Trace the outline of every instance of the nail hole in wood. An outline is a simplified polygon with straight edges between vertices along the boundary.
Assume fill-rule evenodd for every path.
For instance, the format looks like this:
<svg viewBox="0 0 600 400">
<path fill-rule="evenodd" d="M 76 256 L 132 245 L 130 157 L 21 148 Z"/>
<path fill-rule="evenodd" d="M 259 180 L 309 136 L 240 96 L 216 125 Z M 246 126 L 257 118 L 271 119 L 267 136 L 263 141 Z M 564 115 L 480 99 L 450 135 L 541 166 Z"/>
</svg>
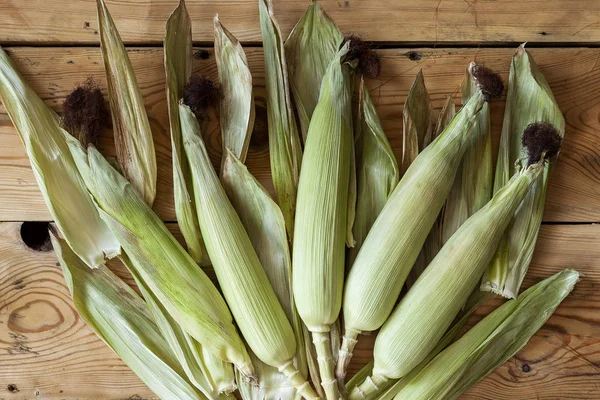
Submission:
<svg viewBox="0 0 600 400">
<path fill-rule="evenodd" d="M 8 384 L 7 389 L 8 391 L 12 393 L 16 393 L 20 391 L 19 390 L 16 385 L 12 384 Z"/>
<path fill-rule="evenodd" d="M 46 252 L 52 250 L 52 246 L 49 233 L 51 229 L 54 234 L 56 232 L 49 222 L 43 222 L 30 221 L 22 223 L 20 230 L 20 235 L 22 240 L 28 248 L 37 251 Z"/>
</svg>

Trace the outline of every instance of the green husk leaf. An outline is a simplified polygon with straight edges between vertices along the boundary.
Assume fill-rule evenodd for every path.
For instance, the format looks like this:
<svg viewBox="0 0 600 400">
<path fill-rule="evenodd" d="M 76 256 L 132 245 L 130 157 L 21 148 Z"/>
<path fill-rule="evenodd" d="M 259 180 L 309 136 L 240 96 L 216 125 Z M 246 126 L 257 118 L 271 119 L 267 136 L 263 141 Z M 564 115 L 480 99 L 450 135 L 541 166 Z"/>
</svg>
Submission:
<svg viewBox="0 0 600 400">
<path fill-rule="evenodd" d="M 104 264 L 105 256 L 111 258 L 119 254 L 120 248 L 118 241 L 101 219 L 80 175 L 65 140 L 66 133 L 60 126 L 58 117 L 23 80 L 5 51 L 0 48 L 0 96 L 7 112 L 24 146 L 37 182 L 49 211 L 66 241 L 76 254 L 90 267 L 94 268 Z"/>
<path fill-rule="evenodd" d="M 525 151 L 521 143 L 521 134 L 528 125 L 535 122 L 545 122 L 551 124 L 564 138 L 565 120 L 546 80 L 538 68 L 533 58 L 525 49 L 525 45 L 521 45 L 517 50 L 511 63 L 506 104 L 494 185 L 495 192 L 502 188 L 513 174 L 524 163 Z M 549 176 L 557 159 L 553 158 L 518 210 L 490 268 L 483 278 L 481 288 L 501 295 L 508 298 L 516 297 L 531 260 L 543 215 L 544 205 Z"/>
<path fill-rule="evenodd" d="M 186 243 L 188 251 L 194 260 L 202 265 L 210 265 L 198 223 L 193 198 L 190 172 L 188 163 L 183 151 L 183 146 L 179 116 L 179 102 L 183 96 L 183 89 L 191 74 L 192 64 L 192 40 L 191 21 L 183 0 L 181 0 L 178 7 L 174 10 L 167 22 L 164 49 L 166 80 L 167 99 L 171 137 L 173 168 L 174 204 L 177 221 Z"/>
<path fill-rule="evenodd" d="M 109 101 L 112 117 L 117 158 L 124 175 L 142 195 L 147 204 L 152 205 L 156 195 L 157 169 L 156 159 L 152 133 L 147 115 L 144 106 L 144 101 L 129 58 L 113 20 L 103 0 L 97 0 L 97 8 L 101 48 L 107 77 Z"/>
<path fill-rule="evenodd" d="M 218 70 L 220 86 L 223 96 L 220 105 L 220 123 L 223 140 L 223 153 L 221 166 L 222 170 L 227 149 L 234 153 L 241 161 L 245 161 L 252 132 L 254 126 L 255 112 L 252 79 L 245 52 L 236 37 L 222 25 L 217 14 L 214 19 L 215 57 Z"/>
<path fill-rule="evenodd" d="M 412 379 L 408 381 L 405 387 L 397 394 L 396 399 L 424 399 L 455 399 L 518 352 L 549 318 L 564 299 L 573 289 L 580 276 L 577 271 L 566 269 L 539 283 L 527 290 L 515 300 L 508 301 L 477 324 L 460 339 L 447 348 L 434 359 Z"/>
<path fill-rule="evenodd" d="M 297 347 L 293 329 L 279 301 L 241 220 L 228 198 L 213 168 L 201 136 L 199 124 L 188 106 L 180 105 L 184 139 L 184 145 L 194 178 L 194 190 L 199 222 L 206 241 L 206 246 L 223 293 L 239 327 L 248 345 L 261 361 L 282 371 L 302 394 L 310 398 L 316 397 L 293 363 Z"/>
<path fill-rule="evenodd" d="M 231 392 L 235 389 L 233 369 L 232 365 L 220 360 L 209 369 L 204 363 L 202 346 L 183 330 L 168 313 L 137 272 L 126 253 L 122 253 L 120 259 L 132 275 L 160 332 L 191 383 L 209 398 L 214 399 L 225 399 L 229 397 L 219 394 L 223 392 Z M 227 386 L 221 381 L 212 380 L 212 373 L 216 373 L 217 369 L 225 371 L 223 375 L 229 374 L 229 381 Z"/>
<path fill-rule="evenodd" d="M 108 346 L 112 348 L 148 387 L 162 399 L 208 399 L 191 385 L 153 320 L 143 300 L 126 284 L 103 265 L 91 270 L 70 248 L 65 241 L 50 234 L 53 246 L 62 268 L 66 283 L 72 296 L 75 307 L 78 313 Z"/>
<path fill-rule="evenodd" d="M 276 203 L 272 200 L 269 194 L 232 152 L 228 152 L 225 157 L 223 172 L 221 178 L 226 192 L 248 234 L 260 261 L 280 303 L 293 327 L 296 340 L 297 349 L 294 363 L 305 378 L 307 374 L 305 345 L 301 321 L 295 309 L 291 287 L 291 260 L 283 215 Z M 238 377 L 240 392 L 245 400 L 274 399 L 298 399 L 300 395 L 284 374 L 280 373 L 276 368 L 267 365 L 254 356 L 253 361 L 259 386 L 253 384 L 243 377 Z"/>
<path fill-rule="evenodd" d="M 427 90 L 425 86 L 422 71 L 420 69 L 410 90 L 405 103 L 403 111 L 403 142 L 401 166 L 402 175 L 404 174 L 410 165 L 424 147 L 424 142 L 430 128 L 432 107 Z"/>
<path fill-rule="evenodd" d="M 285 52 L 290 80 L 290 84 L 301 127 L 303 141 L 305 143 L 311 118 L 318 102 L 322 80 L 329 65 L 336 53 L 343 36 L 333 21 L 326 13 L 318 2 L 313 2 L 291 32 L 285 43 Z"/>
<path fill-rule="evenodd" d="M 357 121 L 355 125 L 355 142 L 357 165 L 357 195 L 356 212 L 353 229 L 355 244 L 349 251 L 347 265 L 351 265 L 355 258 L 367 234 L 399 180 L 399 168 L 388 140 L 384 132 L 376 110 L 362 77 L 359 90 L 360 95 Z"/>
<path fill-rule="evenodd" d="M 130 183 L 115 170 L 94 147 L 89 147 L 87 151 L 73 138 L 67 139 L 74 158 L 88 188 L 95 200 L 101 216 L 115 235 L 130 259 L 132 266 L 169 314 L 183 329 L 221 359 L 234 363 L 246 373 L 251 374 L 252 369 L 246 349 L 234 326 L 228 307 L 217 289 L 208 277 L 182 247 Z"/>
<path fill-rule="evenodd" d="M 288 235 L 292 239 L 293 231 L 297 189 L 302 153 L 297 127 L 292 107 L 288 81 L 288 74 L 282 36 L 278 24 L 273 15 L 272 2 L 268 0 L 259 0 L 259 10 L 265 61 L 265 76 L 268 124 L 270 164 L 277 202 L 285 218 Z"/>
</svg>

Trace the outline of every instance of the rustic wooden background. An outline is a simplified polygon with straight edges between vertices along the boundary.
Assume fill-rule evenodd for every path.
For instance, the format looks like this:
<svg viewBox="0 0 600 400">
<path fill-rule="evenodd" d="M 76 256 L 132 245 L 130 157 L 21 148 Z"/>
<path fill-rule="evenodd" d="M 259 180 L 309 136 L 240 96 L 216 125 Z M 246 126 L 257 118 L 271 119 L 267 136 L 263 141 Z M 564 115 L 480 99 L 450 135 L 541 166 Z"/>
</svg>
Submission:
<svg viewBox="0 0 600 400">
<path fill-rule="evenodd" d="M 321 2 L 343 31 L 357 34 L 379 46 L 383 64 L 382 77 L 369 83 L 386 132 L 397 154 L 401 146 L 402 107 L 414 75 L 422 68 L 435 110 L 439 111 L 447 94 L 456 98 L 466 65 L 475 59 L 507 76 L 511 55 L 518 44 L 525 41 L 549 82 L 567 120 L 565 143 L 550 186 L 540 238 L 525 287 L 566 267 L 575 268 L 585 275 L 572 294 L 523 350 L 462 397 L 468 399 L 600 399 L 600 245 L 600 185 L 600 64 L 600 2 L 567 0 L 408 0 L 402 1 L 360 0 Z M 49 222 L 50 217 L 34 179 L 25 152 L 4 109 L 0 109 L 0 399 L 150 399 L 156 397 L 79 318 L 73 306 L 53 252 L 28 248 L 22 237 L 22 230 L 40 231 L 38 225 L 22 225 L 24 221 Z M 20 71 L 48 105 L 58 111 L 66 94 L 90 75 L 105 83 L 99 48 L 94 0 L 0 0 L 0 43 L 17 63 Z M 144 96 L 155 139 L 159 169 L 159 193 L 154 207 L 175 233 L 170 152 L 161 43 L 166 19 L 178 0 L 106 0 L 126 44 Z M 199 46 L 194 69 L 216 76 L 212 47 L 212 17 L 218 12 L 223 23 L 244 43 L 256 86 L 257 122 L 247 163 L 251 171 L 270 189 L 266 115 L 260 98 L 264 97 L 264 76 L 256 0 L 187 0 L 193 21 L 194 41 Z M 309 1 L 275 0 L 275 13 L 286 36 L 307 7 Z M 370 359 L 373 337 L 363 338 L 351 368 L 354 372 Z M 221 147 L 215 120 L 207 133 L 212 156 L 217 163 Z M 497 144 L 504 106 L 502 100 L 492 105 L 492 124 Z M 101 141 L 101 150 L 108 155 L 115 155 L 109 131 Z M 479 311 L 475 321 L 498 304 L 496 300 Z M 45 238 L 28 237 L 35 242 Z M 120 273 L 124 272 L 115 264 L 111 264 Z"/>
</svg>

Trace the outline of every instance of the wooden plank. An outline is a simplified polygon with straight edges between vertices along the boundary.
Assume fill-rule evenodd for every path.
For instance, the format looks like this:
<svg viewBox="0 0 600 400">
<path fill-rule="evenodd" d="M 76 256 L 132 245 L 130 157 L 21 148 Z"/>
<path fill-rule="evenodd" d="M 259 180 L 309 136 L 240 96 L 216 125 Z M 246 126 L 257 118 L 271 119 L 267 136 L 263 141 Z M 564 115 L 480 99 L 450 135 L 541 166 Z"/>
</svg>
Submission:
<svg viewBox="0 0 600 400">
<path fill-rule="evenodd" d="M 597 95 L 600 90 L 600 49 L 533 49 L 531 50 L 553 89 L 567 120 L 567 133 L 560 159 L 551 181 L 546 208 L 545 221 L 586 222 L 600 221 L 600 193 L 596 189 L 600 179 L 599 148 L 598 133 L 600 129 L 600 101 Z M 415 75 L 421 67 L 436 111 L 440 109 L 447 95 L 453 95 L 457 101 L 465 67 L 473 59 L 499 71 L 506 77 L 513 49 L 419 49 L 409 50 L 381 50 L 383 69 L 382 77 L 369 83 L 386 132 L 397 155 L 401 154 L 402 106 Z M 29 48 L 22 47 L 8 49 L 26 79 L 50 106 L 59 111 L 64 98 L 75 85 L 91 75 L 104 85 L 105 81 L 99 50 L 95 48 Z M 161 48 L 138 48 L 130 50 L 130 56 L 145 97 L 146 107 L 155 137 L 159 170 L 158 192 L 155 208 L 164 220 L 174 221 L 170 150 Z M 4 110 L 0 108 L 0 221 L 46 220 L 50 218 L 33 176 L 22 145 Z M 248 48 L 247 53 L 256 89 L 257 107 L 257 120 L 247 164 L 251 170 L 267 188 L 271 188 L 266 131 L 266 114 L 264 106 L 264 73 L 261 48 Z M 216 115 L 209 123 L 206 132 L 213 161 L 218 164 L 221 146 Z M 215 78 L 216 70 L 211 49 L 206 49 L 208 58 L 195 60 L 195 69 Z M 503 101 L 492 103 L 492 120 L 494 138 L 497 143 L 502 119 Z M 110 132 L 106 132 L 99 147 L 107 155 L 115 155 Z"/>
<path fill-rule="evenodd" d="M 154 398 L 135 376 L 93 333 L 78 316 L 71 301 L 53 252 L 36 252 L 26 247 L 19 235 L 20 223 L 0 223 L 0 252 L 3 256 L 0 264 L 0 351 L 0 398 L 11 400 L 36 398 L 87 399 Z M 600 283 L 600 248 L 596 245 L 600 230 L 599 225 L 545 225 L 542 229 L 539 242 L 525 287 L 568 267 L 575 268 L 585 275 L 554 315 L 523 350 L 471 390 L 463 399 L 597 399 L 597 383 L 600 376 L 600 294 L 596 289 Z M 350 369 L 352 374 L 372 358 L 373 336 L 361 338 Z M 493 302 L 478 312 L 472 323 L 491 311 L 500 302 Z M 126 272 L 111 262 L 119 275 L 126 276 Z M 178 232 L 175 224 L 168 224 L 173 231 Z"/>
<path fill-rule="evenodd" d="M 373 41 L 423 43 L 428 42 L 445 43 L 494 42 L 594 43 L 600 40 L 600 3 L 594 1 L 544 0 L 529 1 L 509 0 L 413 0 L 397 1 L 321 0 L 323 6 L 344 32 L 352 32 Z M 75 43 L 98 44 L 95 0 L 78 1 L 58 0 L 50 2 L 45 0 L 5 1 L 0 4 L 0 12 L 3 16 L 3 25 L 0 31 L 0 43 Z M 218 12 L 223 22 L 242 42 L 261 42 L 256 0 L 186 0 L 193 23 L 194 41 L 199 42 L 213 42 L 212 19 Z M 178 0 L 107 0 L 108 7 L 124 40 L 129 43 L 162 43 L 166 20 L 177 4 Z M 309 1 L 277 0 L 273 6 L 285 38 L 309 5 Z"/>
</svg>

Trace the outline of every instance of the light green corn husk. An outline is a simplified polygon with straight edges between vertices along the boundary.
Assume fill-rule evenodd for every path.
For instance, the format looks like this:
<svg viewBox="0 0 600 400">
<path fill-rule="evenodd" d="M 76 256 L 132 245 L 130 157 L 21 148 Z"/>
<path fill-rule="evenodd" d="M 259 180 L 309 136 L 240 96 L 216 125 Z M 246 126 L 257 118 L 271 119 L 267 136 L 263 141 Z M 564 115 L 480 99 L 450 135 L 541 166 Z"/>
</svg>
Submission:
<svg viewBox="0 0 600 400">
<path fill-rule="evenodd" d="M 401 167 L 402 174 L 404 174 L 420 152 L 425 148 L 425 140 L 430 130 L 431 116 L 431 112 L 432 108 L 428 93 L 425 86 L 422 71 L 420 69 L 410 90 L 405 103 L 403 111 L 403 141 Z"/>
<path fill-rule="evenodd" d="M 253 371 L 247 351 L 235 328 L 228 308 L 215 286 L 172 235 L 160 219 L 144 201 L 132 185 L 115 170 L 94 147 L 89 147 L 87 153 L 78 141 L 69 137 L 67 139 L 74 158 L 88 188 L 96 202 L 101 216 L 116 236 L 130 259 L 132 266 L 172 318 L 188 333 L 221 359 L 233 363 L 245 373 L 251 375 Z"/>
<path fill-rule="evenodd" d="M 372 394 L 379 392 L 379 386 L 391 379 L 399 379 L 406 375 L 422 361 L 433 350 L 465 303 L 491 260 L 499 242 L 515 211 L 532 185 L 544 169 L 544 159 L 517 173 L 505 187 L 496 193 L 490 202 L 466 221 L 448 241 L 410 290 L 404 297 L 381 329 L 376 340 L 374 350 L 374 365 L 372 375 L 354 389 L 349 399 L 362 399 L 361 393 Z"/>
<path fill-rule="evenodd" d="M 5 51 L 0 48 L 0 95 L 5 108 L 19 135 L 31 164 L 32 170 L 47 206 L 60 231 L 71 248 L 88 266 L 95 267 L 104 264 L 105 256 L 111 258 L 119 254 L 120 247 L 116 239 L 100 217 L 77 169 L 64 138 L 66 134 L 60 127 L 58 117 L 23 80 Z"/>
<path fill-rule="evenodd" d="M 444 206 L 438 217 L 434 223 L 419 255 L 413 267 L 406 278 L 405 285 L 408 290 L 412 287 L 418 278 L 442 247 L 442 223 L 444 211 Z M 455 106 L 452 97 L 448 96 L 439 115 L 434 129 L 430 129 L 426 135 L 423 144 L 424 148 L 426 147 L 441 134 L 446 127 L 451 121 L 456 113 Z M 447 199 L 445 205 L 447 204 Z"/>
<path fill-rule="evenodd" d="M 225 155 L 228 149 L 234 153 L 241 161 L 245 161 L 254 124 L 255 112 L 252 79 L 245 53 L 239 41 L 221 24 L 217 14 L 214 19 L 215 58 L 218 69 L 220 87 L 223 95 L 220 105 L 220 123 L 223 141 L 223 154 L 221 166 L 222 171 Z"/>
<path fill-rule="evenodd" d="M 351 354 L 358 335 L 364 331 L 373 331 L 381 327 L 390 314 L 399 295 L 405 280 L 415 262 L 449 192 L 463 154 L 472 140 L 472 128 L 485 101 L 482 92 L 478 91 L 460 111 L 440 136 L 422 152 L 418 155 L 396 187 L 368 234 L 347 277 L 344 295 L 343 311 L 345 328 L 342 350 Z"/>
<path fill-rule="evenodd" d="M 523 45 L 521 45 L 516 52 L 511 63 L 506 104 L 494 185 L 494 191 L 499 191 L 523 162 L 518 160 L 524 157 L 520 134 L 529 124 L 536 122 L 546 122 L 555 127 L 560 135 L 564 138 L 565 126 L 564 118 L 546 80 Z M 515 298 L 530 263 L 542 219 L 548 181 L 556 159 L 552 159 L 549 166 L 533 187 L 516 214 L 506 235 L 488 272 L 484 275 L 481 288 L 501 295 L 508 298 Z"/>
<path fill-rule="evenodd" d="M 310 123 L 299 182 L 293 251 L 293 290 L 299 314 L 312 334 L 318 358 L 322 385 L 328 399 L 337 399 L 339 395 L 334 373 L 334 362 L 330 345 L 330 325 L 337 320 L 341 305 L 344 274 L 344 264 L 350 172 L 353 141 L 353 133 L 351 103 L 352 91 L 352 66 L 343 60 L 349 49 L 350 42 L 346 42 L 333 59 L 322 82 L 320 98 Z"/>
<path fill-rule="evenodd" d="M 343 36 L 333 21 L 322 8 L 319 2 L 314 1 L 308 8 L 306 12 L 292 30 L 285 43 L 285 52 L 290 80 L 290 84 L 301 128 L 303 140 L 305 143 L 311 118 L 318 102 L 322 80 L 331 61 L 337 52 Z"/>
<path fill-rule="evenodd" d="M 282 36 L 277 22 L 274 17 L 271 0 L 259 0 L 259 10 L 265 61 L 265 84 L 266 88 L 270 162 L 273 181 L 277 202 L 285 218 L 288 235 L 292 239 L 298 180 L 302 155 L 300 142 L 289 91 L 288 74 Z"/>
<path fill-rule="evenodd" d="M 186 243 L 188 251 L 194 260 L 202 265 L 208 265 L 210 261 L 207 256 L 197 219 L 193 198 L 191 180 L 188 163 L 182 148 L 182 139 L 178 104 L 183 95 L 183 89 L 191 74 L 192 64 L 192 40 L 191 21 L 183 0 L 179 4 L 167 21 L 164 48 L 167 100 L 170 126 L 173 166 L 174 204 L 178 224 Z"/>
<path fill-rule="evenodd" d="M 194 115 L 188 107 L 182 104 L 180 108 L 185 151 L 189 161 L 194 179 L 194 190 L 199 222 L 212 263 L 225 298 L 246 341 L 256 356 L 266 364 L 277 368 L 287 376 L 302 395 L 308 398 L 315 398 L 314 392 L 292 363 L 296 352 L 296 342 L 293 329 L 272 287 L 242 223 L 220 183 L 211 163 L 200 133 L 200 127 Z"/>
<path fill-rule="evenodd" d="M 357 165 L 357 196 L 356 211 L 353 229 L 353 236 L 356 244 L 349 249 L 347 264 L 349 267 L 354 260 L 367 234 L 399 180 L 399 168 L 391 147 L 382 127 L 377 112 L 362 78 L 361 79 L 359 91 L 358 114 L 355 126 L 355 142 Z"/>
<path fill-rule="evenodd" d="M 209 399 L 225 399 L 229 396 L 221 396 L 220 393 L 232 393 L 235 389 L 234 375 L 232 365 L 211 355 L 207 357 L 209 362 L 205 363 L 205 354 L 201 345 L 182 329 L 168 313 L 137 272 L 128 256 L 124 253 L 119 257 L 132 275 L 160 332 L 191 383 L 205 394 Z M 212 379 L 213 372 L 218 379 Z"/>
<path fill-rule="evenodd" d="M 55 237 L 51 234 L 52 243 L 62 268 L 64 276 L 76 309 L 79 314 L 101 338 L 105 343 L 109 345 L 149 388 L 162 399 L 208 399 L 202 393 L 196 390 L 188 380 L 152 318 L 143 300 L 126 284 L 103 265 L 95 269 L 91 269 L 72 251 L 64 240 Z"/>
<path fill-rule="evenodd" d="M 301 321 L 296 311 L 291 290 L 291 260 L 283 215 L 276 203 L 272 200 L 269 194 L 232 153 L 227 152 L 222 177 L 225 190 L 242 223 L 246 230 L 259 259 L 282 307 L 293 327 L 297 346 L 294 362 L 303 377 L 307 377 L 306 353 Z M 253 357 L 258 386 L 251 383 L 244 377 L 238 378 L 241 393 L 244 400 L 297 399 L 301 396 L 283 373 Z"/>
<path fill-rule="evenodd" d="M 156 195 L 157 169 L 156 159 L 152 133 L 147 115 L 144 106 L 144 101 L 129 58 L 113 20 L 103 0 L 97 0 L 97 8 L 101 48 L 107 77 L 109 100 L 112 117 L 115 143 L 119 165 L 125 176 L 142 195 L 147 204 L 152 205 Z"/>
<path fill-rule="evenodd" d="M 429 400 L 452 400 L 457 398 L 481 379 L 490 373 L 519 351 L 548 319 L 567 295 L 571 292 L 579 278 L 580 273 L 567 269 L 537 284 L 521 294 L 517 300 L 508 301 L 477 324 L 461 338 L 441 353 L 415 376 L 407 382 L 394 399 Z"/>
</svg>

